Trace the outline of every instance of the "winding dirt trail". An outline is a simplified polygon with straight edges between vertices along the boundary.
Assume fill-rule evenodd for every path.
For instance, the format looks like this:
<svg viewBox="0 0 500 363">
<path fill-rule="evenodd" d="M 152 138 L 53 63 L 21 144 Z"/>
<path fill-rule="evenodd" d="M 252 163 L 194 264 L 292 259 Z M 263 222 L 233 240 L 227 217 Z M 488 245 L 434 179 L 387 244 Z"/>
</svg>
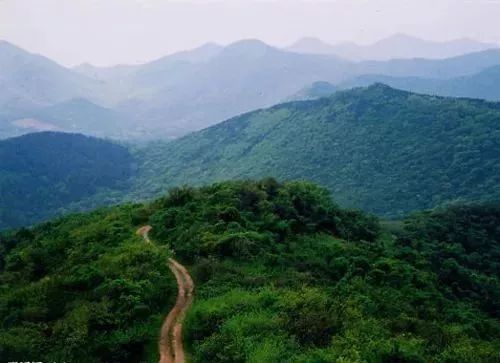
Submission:
<svg viewBox="0 0 500 363">
<path fill-rule="evenodd" d="M 175 305 L 170 311 L 163 323 L 160 334 L 158 345 L 160 356 L 159 363 L 185 363 L 185 357 L 182 336 L 182 323 L 186 312 L 193 300 L 194 283 L 189 273 L 185 267 L 172 258 L 169 258 L 168 265 L 176 279 L 178 287 L 178 293 Z M 147 225 L 137 229 L 137 234 L 143 237 L 145 243 L 152 243 L 149 238 L 148 234 L 152 227 Z"/>
</svg>

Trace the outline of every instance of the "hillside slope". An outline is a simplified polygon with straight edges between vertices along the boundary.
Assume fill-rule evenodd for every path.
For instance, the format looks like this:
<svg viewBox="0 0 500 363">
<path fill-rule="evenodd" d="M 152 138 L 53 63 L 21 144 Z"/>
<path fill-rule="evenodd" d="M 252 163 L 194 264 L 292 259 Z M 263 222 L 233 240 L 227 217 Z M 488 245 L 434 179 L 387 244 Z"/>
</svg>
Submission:
<svg viewBox="0 0 500 363">
<path fill-rule="evenodd" d="M 285 180 L 298 179 L 310 179 L 327 187 L 341 204 L 358 207 L 384 216 L 401 216 L 409 211 L 434 207 L 441 203 L 462 199 L 467 200 L 499 198 L 500 191 L 500 104 L 476 100 L 443 98 L 409 93 L 378 84 L 368 88 L 336 93 L 331 98 L 283 104 L 264 110 L 252 112 L 166 144 L 159 143 L 138 151 L 140 162 L 137 195 L 146 196 L 161 192 L 165 186 L 209 182 L 231 178 L 250 178 L 272 176 Z"/>
<path fill-rule="evenodd" d="M 113 200 L 114 192 L 127 188 L 127 181 L 132 172 L 132 157 L 126 148 L 106 141 L 76 134 L 70 134 L 43 132 L 0 141 L 0 229 L 31 224 L 48 218 L 69 208 L 72 203 L 77 203 L 93 196 L 101 190 L 107 191 L 93 202 L 87 201 L 88 206 L 107 204 Z"/>
<path fill-rule="evenodd" d="M 173 254 L 188 268 L 196 284 L 195 299 L 183 324 L 190 362 L 324 362 L 347 361 L 387 362 L 466 362 L 489 363 L 499 359 L 500 327 L 498 321 L 499 297 L 498 232 L 500 224 L 500 206 L 470 206 L 425 213 L 410 219 L 397 239 L 383 233 L 376 219 L 363 213 L 340 209 L 331 199 L 326 190 L 305 182 L 280 184 L 271 179 L 254 182 L 226 182 L 202 188 L 178 188 L 152 203 L 127 205 L 61 218 L 45 224 L 0 235 L 0 355 L 8 361 L 20 356 L 35 356 L 47 361 L 64 361 L 77 363 L 158 361 L 156 342 L 163 318 L 174 304 L 176 292 L 174 276 L 168 271 L 166 260 Z M 134 231 L 145 224 L 153 226 L 150 236 L 154 243 L 145 243 Z"/>
</svg>

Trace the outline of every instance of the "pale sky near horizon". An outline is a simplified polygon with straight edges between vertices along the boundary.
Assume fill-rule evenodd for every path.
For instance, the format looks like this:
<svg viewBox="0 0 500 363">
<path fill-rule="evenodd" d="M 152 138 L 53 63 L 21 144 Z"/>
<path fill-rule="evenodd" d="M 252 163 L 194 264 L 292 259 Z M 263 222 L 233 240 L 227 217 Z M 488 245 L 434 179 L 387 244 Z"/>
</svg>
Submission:
<svg viewBox="0 0 500 363">
<path fill-rule="evenodd" d="M 208 42 L 227 44 L 244 38 L 257 38 L 276 46 L 285 46 L 302 37 L 313 36 L 331 43 L 349 41 L 366 44 L 397 33 L 404 33 L 426 39 L 445 40 L 465 37 L 488 42 L 500 43 L 500 0 L 266 0 L 257 1 L 243 0 L 55 0 L 0 0 L 0 39 L 9 41 L 29 51 L 47 56 L 67 66 L 73 66 L 85 62 L 101 66 L 120 64 L 143 63 L 180 50 L 190 49 Z"/>
</svg>

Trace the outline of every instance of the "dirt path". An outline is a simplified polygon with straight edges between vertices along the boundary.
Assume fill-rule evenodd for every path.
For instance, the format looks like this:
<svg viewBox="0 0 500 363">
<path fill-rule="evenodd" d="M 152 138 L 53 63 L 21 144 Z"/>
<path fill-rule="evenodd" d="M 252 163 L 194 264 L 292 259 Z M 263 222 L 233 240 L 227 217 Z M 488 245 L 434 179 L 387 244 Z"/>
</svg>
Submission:
<svg viewBox="0 0 500 363">
<path fill-rule="evenodd" d="M 158 343 L 160 358 L 159 363 L 185 363 L 185 355 L 183 347 L 182 334 L 182 323 L 186 312 L 193 300 L 194 283 L 189 273 L 185 267 L 173 259 L 169 257 L 168 265 L 176 279 L 178 287 L 178 293 L 175 305 L 166 317 L 162 326 Z M 151 243 L 148 234 L 152 227 L 148 225 L 142 227 L 137 230 L 137 234 L 142 236 L 146 243 Z"/>
</svg>

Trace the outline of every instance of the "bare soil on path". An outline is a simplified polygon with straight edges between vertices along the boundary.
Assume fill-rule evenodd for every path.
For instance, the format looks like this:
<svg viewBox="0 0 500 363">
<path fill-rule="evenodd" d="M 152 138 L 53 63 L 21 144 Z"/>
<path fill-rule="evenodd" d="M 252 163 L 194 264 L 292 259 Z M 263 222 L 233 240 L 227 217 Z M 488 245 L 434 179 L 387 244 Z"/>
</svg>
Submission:
<svg viewBox="0 0 500 363">
<path fill-rule="evenodd" d="M 185 357 L 182 336 L 182 323 L 186 312 L 193 300 L 194 283 L 189 273 L 185 267 L 172 258 L 169 258 L 168 265 L 176 279 L 178 287 L 178 293 L 175 305 L 170 311 L 164 321 L 162 326 L 158 343 L 160 358 L 159 363 L 185 363 Z M 137 234 L 143 237 L 145 243 L 152 243 L 149 238 L 148 233 L 152 227 L 148 225 L 142 227 L 137 230 Z"/>
</svg>

